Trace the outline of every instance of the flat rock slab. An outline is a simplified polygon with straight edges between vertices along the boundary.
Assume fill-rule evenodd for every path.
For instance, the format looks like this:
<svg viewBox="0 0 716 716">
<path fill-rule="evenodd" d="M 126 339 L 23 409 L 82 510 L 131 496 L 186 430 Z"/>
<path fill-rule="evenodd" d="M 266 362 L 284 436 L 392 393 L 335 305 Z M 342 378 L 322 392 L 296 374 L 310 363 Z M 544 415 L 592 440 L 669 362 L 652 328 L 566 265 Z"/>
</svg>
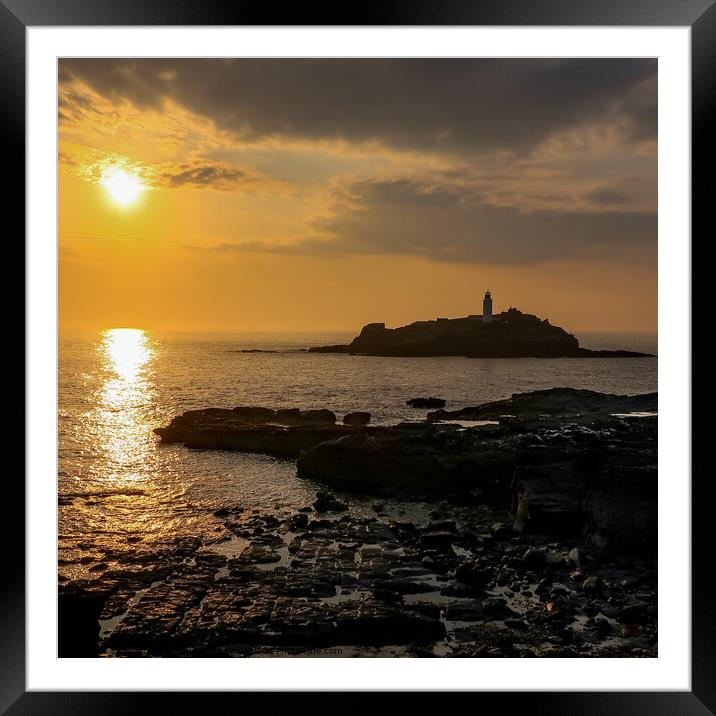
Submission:
<svg viewBox="0 0 716 716">
<path fill-rule="evenodd" d="M 550 542 L 545 538 L 514 534 L 507 539 L 475 546 L 470 537 L 486 528 L 451 517 L 405 531 L 386 521 L 349 516 L 327 521 L 320 529 L 290 532 L 291 514 L 280 519 L 243 517 L 231 527 L 248 536 L 242 554 L 228 558 L 197 542 L 184 542 L 173 550 L 144 556 L 155 568 L 141 567 L 156 580 L 132 578 L 142 569 L 108 570 L 89 583 L 63 586 L 63 594 L 87 595 L 100 607 L 101 651 L 108 655 L 143 656 L 218 656 L 285 655 L 327 648 L 347 649 L 350 655 L 372 655 L 375 649 L 400 648 L 399 655 L 511 656 L 596 655 L 612 644 L 610 655 L 653 656 L 656 642 L 656 571 L 644 564 L 602 568 L 594 573 L 575 568 L 571 555 L 575 545 Z M 421 539 L 437 529 L 441 528 L 440 548 Z M 599 591 L 585 591 L 582 585 L 590 578 L 598 579 Z M 85 650 L 98 637 L 86 631 Z M 588 551 L 583 552 L 580 562 L 593 564 Z"/>
</svg>

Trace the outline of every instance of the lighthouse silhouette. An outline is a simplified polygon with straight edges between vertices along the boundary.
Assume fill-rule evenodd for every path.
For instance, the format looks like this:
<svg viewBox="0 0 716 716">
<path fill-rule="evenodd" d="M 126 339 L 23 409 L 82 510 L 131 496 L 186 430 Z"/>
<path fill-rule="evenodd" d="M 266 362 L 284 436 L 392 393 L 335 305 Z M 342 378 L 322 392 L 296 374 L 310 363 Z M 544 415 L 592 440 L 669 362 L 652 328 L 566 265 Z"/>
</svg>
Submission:
<svg viewBox="0 0 716 716">
<path fill-rule="evenodd" d="M 489 290 L 484 294 L 483 305 L 483 313 L 482 318 L 483 322 L 491 322 L 492 318 L 492 298 Z"/>
</svg>

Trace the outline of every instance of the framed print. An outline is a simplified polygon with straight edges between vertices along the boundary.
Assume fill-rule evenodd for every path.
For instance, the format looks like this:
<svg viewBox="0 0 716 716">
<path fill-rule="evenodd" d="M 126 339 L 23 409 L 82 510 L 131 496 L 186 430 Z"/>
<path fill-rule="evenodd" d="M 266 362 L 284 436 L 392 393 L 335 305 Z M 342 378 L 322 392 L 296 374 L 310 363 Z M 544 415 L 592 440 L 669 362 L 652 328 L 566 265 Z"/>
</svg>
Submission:
<svg viewBox="0 0 716 716">
<path fill-rule="evenodd" d="M 304 8 L 267 25 L 264 10 L 246 5 L 30 3 L 1 1 L 5 137 L 10 159 L 26 178 L 27 336 L 27 464 L 25 493 L 11 502 L 25 505 L 26 557 L 9 549 L 2 644 L 3 707 L 8 713 L 116 711 L 160 697 L 203 698 L 215 691 L 465 691 L 543 713 L 710 713 L 715 709 L 712 611 L 706 582 L 708 481 L 691 477 L 691 220 L 705 204 L 706 118 L 712 105 L 714 10 L 710 2 L 574 4 L 381 4 L 336 19 Z M 21 213 L 18 182 L 7 209 Z M 14 524 L 5 543 L 19 542 Z"/>
</svg>

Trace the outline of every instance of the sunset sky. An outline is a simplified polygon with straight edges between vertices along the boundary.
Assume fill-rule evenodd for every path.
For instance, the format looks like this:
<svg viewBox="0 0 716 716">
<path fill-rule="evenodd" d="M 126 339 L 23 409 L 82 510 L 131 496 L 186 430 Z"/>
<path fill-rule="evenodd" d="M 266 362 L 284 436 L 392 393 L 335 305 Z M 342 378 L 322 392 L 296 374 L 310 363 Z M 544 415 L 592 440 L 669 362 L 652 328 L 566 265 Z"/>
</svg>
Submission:
<svg viewBox="0 0 716 716">
<path fill-rule="evenodd" d="M 59 308 L 61 328 L 98 329 L 125 325 L 153 330 L 249 331 L 357 330 L 367 322 L 384 321 L 391 327 L 420 319 L 480 313 L 483 291 L 492 290 L 496 313 L 512 305 L 574 331 L 656 331 L 657 310 L 657 61 L 632 59 L 538 60 L 61 60 L 59 64 Z"/>
</svg>

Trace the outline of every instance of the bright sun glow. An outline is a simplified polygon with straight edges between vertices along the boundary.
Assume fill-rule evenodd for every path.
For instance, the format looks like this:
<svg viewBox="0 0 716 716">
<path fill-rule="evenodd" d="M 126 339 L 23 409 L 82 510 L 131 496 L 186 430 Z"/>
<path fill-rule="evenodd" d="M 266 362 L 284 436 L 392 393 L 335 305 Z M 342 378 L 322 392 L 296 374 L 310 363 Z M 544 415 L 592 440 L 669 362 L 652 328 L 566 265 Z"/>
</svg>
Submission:
<svg viewBox="0 0 716 716">
<path fill-rule="evenodd" d="M 107 169 L 103 173 L 99 183 L 105 188 L 114 202 L 123 206 L 129 205 L 137 199 L 140 193 L 147 188 L 136 175 L 128 173 L 116 167 Z"/>
<path fill-rule="evenodd" d="M 121 379 L 127 382 L 135 381 L 138 377 L 140 372 L 150 358 L 152 353 L 145 333 L 142 329 L 118 328 L 108 330 L 104 333 L 102 346 L 107 360 L 108 367 L 114 370 Z"/>
</svg>

